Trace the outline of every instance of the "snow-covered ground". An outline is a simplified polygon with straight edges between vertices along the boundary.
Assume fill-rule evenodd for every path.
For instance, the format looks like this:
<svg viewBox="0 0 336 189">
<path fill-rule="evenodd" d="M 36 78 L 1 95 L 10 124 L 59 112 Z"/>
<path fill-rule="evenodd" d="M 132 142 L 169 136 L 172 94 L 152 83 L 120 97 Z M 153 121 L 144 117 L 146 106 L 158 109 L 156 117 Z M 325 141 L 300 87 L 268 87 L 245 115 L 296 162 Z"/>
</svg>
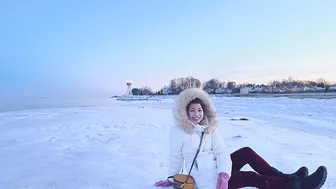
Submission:
<svg viewBox="0 0 336 189">
<path fill-rule="evenodd" d="M 160 101 L 122 102 L 111 98 L 96 105 L 35 109 L 20 111 L 9 111 L 0 113 L 0 188 L 9 189 L 106 189 L 110 188 L 127 189 L 135 188 L 140 189 L 154 189 L 153 183 L 166 178 L 168 148 L 168 130 L 173 124 L 171 110 L 173 99 L 164 99 Z M 307 166 L 311 172 L 315 171 L 320 164 L 328 167 L 328 178 L 323 188 L 336 188 L 336 100 L 269 98 L 215 98 L 216 105 L 220 118 L 220 129 L 227 144 L 232 152 L 244 146 L 250 146 L 260 154 L 272 165 L 285 172 L 293 172 L 303 165 Z M 247 121 L 234 121 L 229 119 L 242 117 L 250 119 Z M 251 169 L 246 165 L 245 170 Z"/>
</svg>

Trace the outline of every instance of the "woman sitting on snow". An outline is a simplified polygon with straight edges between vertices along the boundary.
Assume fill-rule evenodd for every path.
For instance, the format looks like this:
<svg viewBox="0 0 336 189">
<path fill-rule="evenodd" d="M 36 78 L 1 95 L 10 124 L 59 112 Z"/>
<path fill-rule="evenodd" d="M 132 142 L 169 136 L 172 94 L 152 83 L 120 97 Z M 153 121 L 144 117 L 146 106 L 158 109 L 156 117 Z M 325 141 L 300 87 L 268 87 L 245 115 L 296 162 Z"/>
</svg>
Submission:
<svg viewBox="0 0 336 189">
<path fill-rule="evenodd" d="M 191 88 L 183 91 L 178 97 L 174 111 L 174 117 L 177 123 L 177 127 L 172 127 L 170 132 L 169 167 L 168 176 L 179 174 L 183 164 L 183 159 L 185 162 L 185 167 L 188 171 L 191 166 L 201 139 L 201 133 L 204 132 L 201 148 L 191 172 L 191 176 L 195 179 L 195 188 L 200 189 L 234 189 L 251 186 L 261 189 L 317 189 L 323 186 L 326 179 L 327 171 L 325 167 L 321 166 L 312 174 L 308 177 L 308 171 L 306 167 L 302 167 L 296 172 L 292 174 L 285 174 L 272 167 L 262 158 L 249 147 L 245 147 L 238 150 L 229 155 L 225 151 L 224 143 L 217 129 L 218 120 L 217 115 L 212 99 L 203 89 Z M 165 187 L 173 185 L 167 180 L 161 180 L 154 185 Z M 256 172 L 250 171 L 241 171 L 241 168 L 248 163 Z"/>
</svg>

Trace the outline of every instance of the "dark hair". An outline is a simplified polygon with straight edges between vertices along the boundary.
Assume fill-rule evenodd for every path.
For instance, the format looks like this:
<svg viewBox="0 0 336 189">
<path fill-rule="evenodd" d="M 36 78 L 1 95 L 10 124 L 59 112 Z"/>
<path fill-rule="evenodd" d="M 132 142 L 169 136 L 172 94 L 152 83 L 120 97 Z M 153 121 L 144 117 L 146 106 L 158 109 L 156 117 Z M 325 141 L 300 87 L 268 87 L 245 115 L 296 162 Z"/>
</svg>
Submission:
<svg viewBox="0 0 336 189">
<path fill-rule="evenodd" d="M 190 101 L 186 108 L 187 113 L 188 111 L 188 110 L 191 104 L 194 103 L 199 103 L 201 106 L 204 112 L 205 110 L 205 105 L 201 99 L 197 98 L 193 99 L 195 100 Z"/>
</svg>

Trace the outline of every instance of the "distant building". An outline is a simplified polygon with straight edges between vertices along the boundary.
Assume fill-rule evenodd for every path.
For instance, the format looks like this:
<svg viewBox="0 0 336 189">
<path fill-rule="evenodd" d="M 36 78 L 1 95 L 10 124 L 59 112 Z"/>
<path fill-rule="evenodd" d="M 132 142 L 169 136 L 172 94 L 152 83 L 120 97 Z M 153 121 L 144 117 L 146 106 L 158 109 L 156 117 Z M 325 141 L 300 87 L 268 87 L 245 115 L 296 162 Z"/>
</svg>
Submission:
<svg viewBox="0 0 336 189">
<path fill-rule="evenodd" d="M 305 86 L 303 89 L 305 91 L 314 91 L 314 89 L 310 87 Z"/>
<path fill-rule="evenodd" d="M 226 93 L 226 89 L 224 88 L 219 88 L 215 89 L 215 91 L 216 94 L 221 94 Z"/>
<path fill-rule="evenodd" d="M 327 89 L 330 90 L 336 90 L 336 85 L 335 86 L 331 86 Z"/>
<path fill-rule="evenodd" d="M 164 88 L 162 88 L 161 93 L 162 91 L 162 95 L 168 95 L 170 93 L 170 89 L 166 87 Z"/>
<path fill-rule="evenodd" d="M 252 87 L 242 87 L 240 90 L 240 94 L 249 94 L 252 89 Z"/>
<path fill-rule="evenodd" d="M 265 91 L 266 86 L 264 85 L 260 85 L 259 87 L 259 85 L 254 88 L 254 89 L 256 93 L 266 92 Z"/>
<path fill-rule="evenodd" d="M 324 91 L 326 89 L 321 87 L 316 87 L 316 91 Z"/>
</svg>

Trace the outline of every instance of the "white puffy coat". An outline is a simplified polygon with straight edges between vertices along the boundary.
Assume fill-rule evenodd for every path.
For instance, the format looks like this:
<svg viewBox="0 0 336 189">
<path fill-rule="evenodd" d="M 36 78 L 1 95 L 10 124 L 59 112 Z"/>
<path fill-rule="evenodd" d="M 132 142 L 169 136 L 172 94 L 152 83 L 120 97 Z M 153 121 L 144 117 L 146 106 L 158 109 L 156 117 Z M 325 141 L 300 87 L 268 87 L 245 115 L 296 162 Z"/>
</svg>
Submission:
<svg viewBox="0 0 336 189">
<path fill-rule="evenodd" d="M 186 111 L 186 107 L 190 101 L 196 98 L 200 98 L 205 104 L 205 111 L 204 120 L 199 124 L 207 127 L 203 139 L 200 152 L 197 158 L 191 173 L 195 180 L 197 189 L 216 189 L 218 173 L 223 172 L 227 173 L 230 177 L 231 171 L 231 164 L 230 154 L 227 152 L 221 136 L 218 132 L 217 127 L 217 115 L 211 97 L 201 89 L 193 88 L 182 91 L 177 100 L 175 109 L 174 110 L 174 117 L 177 124 L 171 128 L 170 133 L 169 165 L 168 174 L 169 176 L 177 174 L 183 169 L 183 174 L 188 174 L 190 168 L 198 147 L 199 145 L 201 133 L 195 129 L 194 125 L 188 119 Z"/>
</svg>

